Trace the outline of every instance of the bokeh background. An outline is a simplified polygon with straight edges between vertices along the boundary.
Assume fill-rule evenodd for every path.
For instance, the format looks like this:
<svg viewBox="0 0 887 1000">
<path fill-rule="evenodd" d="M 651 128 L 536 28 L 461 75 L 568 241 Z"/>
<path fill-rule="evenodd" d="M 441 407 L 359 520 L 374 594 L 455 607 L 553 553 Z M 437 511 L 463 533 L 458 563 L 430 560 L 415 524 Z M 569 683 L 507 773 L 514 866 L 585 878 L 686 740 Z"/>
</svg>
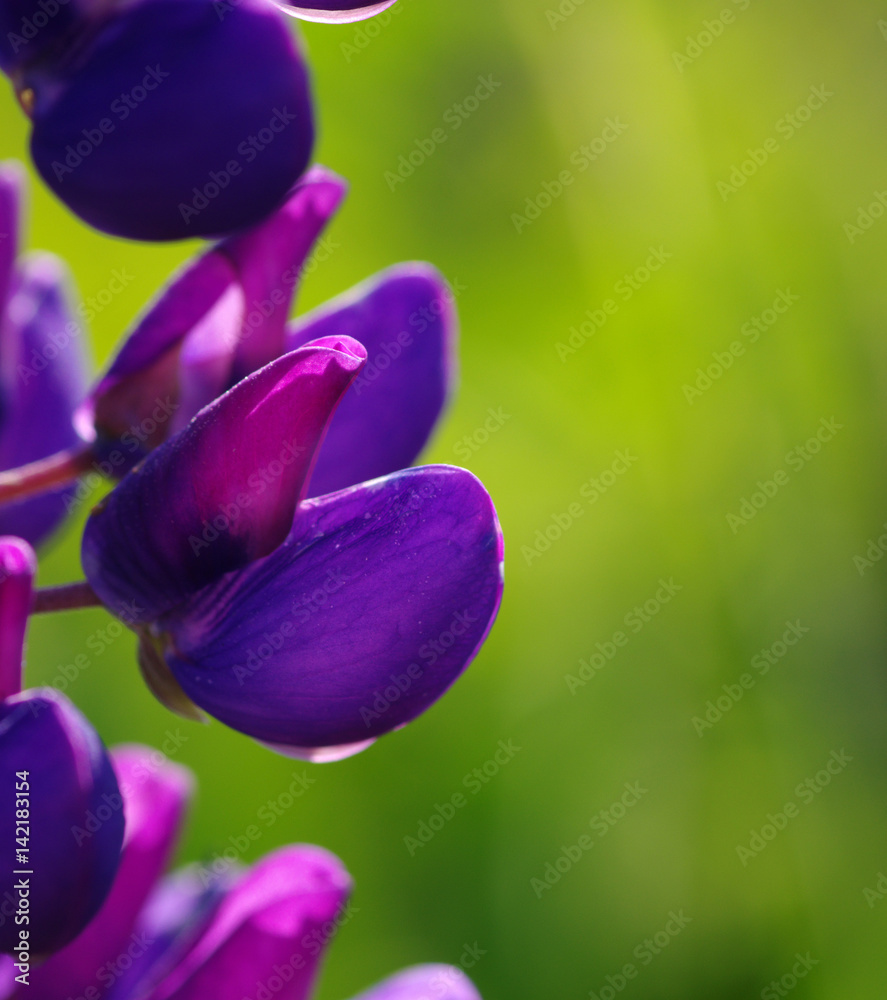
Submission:
<svg viewBox="0 0 887 1000">
<path fill-rule="evenodd" d="M 502 614 L 484 651 L 450 695 L 418 721 L 346 763 L 312 767 L 276 757 L 218 724 L 202 727 L 167 715 L 140 684 L 129 635 L 105 643 L 106 616 L 97 610 L 36 621 L 30 633 L 29 681 L 65 685 L 63 668 L 84 652 L 90 663 L 67 688 L 110 744 L 137 739 L 161 747 L 196 771 L 200 783 L 179 859 L 209 863 L 258 822 L 263 835 L 241 855 L 247 862 L 285 841 L 316 841 L 340 854 L 356 878 L 355 912 L 335 941 L 320 990 L 323 1000 L 342 998 L 404 964 L 432 959 L 464 964 L 489 1000 L 610 997 L 627 962 L 639 971 L 619 993 L 627 998 L 883 998 L 887 904 L 887 810 L 886 561 L 855 562 L 886 529 L 885 406 L 887 399 L 887 224 L 876 199 L 887 183 L 887 6 L 867 0 L 766 4 L 753 0 L 401 0 L 392 16 L 360 26 L 306 26 L 322 129 L 317 158 L 351 179 L 352 192 L 329 232 L 329 252 L 305 280 L 297 308 L 303 311 L 397 260 L 431 259 L 460 287 L 462 383 L 427 458 L 469 465 L 495 496 L 507 538 L 507 589 Z M 80 225 L 34 180 L 27 243 L 65 256 L 84 299 L 101 295 L 117 268 L 133 277 L 89 325 L 97 363 L 102 363 L 135 314 L 194 245 L 146 247 L 108 239 Z M 521 748 L 428 843 L 410 853 L 406 843 L 503 740 Z M 45 584 L 78 578 L 78 522 L 52 545 L 40 570 Z M 28 127 L 6 88 L 0 95 L 0 156 L 25 157 Z M 402 184 L 385 177 L 439 127 L 447 137 Z M 727 520 L 782 468 L 789 478 L 746 523 Z M 783 638 L 789 621 L 809 630 L 762 675 L 751 661 Z M 798 812 L 757 855 L 739 857 L 752 839 L 789 802 Z M 271 825 L 257 817 L 297 776 L 313 782 Z M 611 469 L 619 451 L 633 460 L 592 503 L 590 481 Z M 708 384 L 698 376 L 737 340 L 746 350 Z M 584 834 L 595 845 L 560 874 L 555 865 Z M 590 658 L 620 630 L 628 640 L 603 664 Z M 605 323 L 560 345 L 610 299 Z M 643 942 L 666 930 L 672 911 L 691 919 L 650 949 Z M 721 695 L 729 709 L 707 729 L 696 722 Z M 735 704 L 726 692 L 747 672 L 755 682 Z M 809 972 L 790 987 L 797 954 L 808 957 Z M 793 303 L 768 326 L 780 291 Z M 627 784 L 640 786 L 628 808 L 617 808 Z M 486 79 L 487 99 L 463 105 Z M 763 316 L 757 339 L 742 330 Z"/>
</svg>

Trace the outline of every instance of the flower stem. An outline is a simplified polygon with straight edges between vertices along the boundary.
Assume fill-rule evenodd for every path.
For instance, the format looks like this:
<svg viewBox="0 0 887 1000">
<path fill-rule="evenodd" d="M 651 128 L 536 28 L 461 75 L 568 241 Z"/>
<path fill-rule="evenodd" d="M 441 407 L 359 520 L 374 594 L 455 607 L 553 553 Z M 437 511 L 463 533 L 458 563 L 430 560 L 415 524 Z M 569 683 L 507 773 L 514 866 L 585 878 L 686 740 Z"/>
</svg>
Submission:
<svg viewBox="0 0 887 1000">
<path fill-rule="evenodd" d="M 41 460 L 10 470 L 0 472 L 0 504 L 47 492 L 72 482 L 91 469 L 94 461 L 91 445 L 84 445 L 61 452 Z"/>
<path fill-rule="evenodd" d="M 88 582 L 84 581 L 59 586 L 39 589 L 35 592 L 32 613 L 37 614 L 55 612 L 101 606 L 101 602 L 92 589 Z"/>
</svg>

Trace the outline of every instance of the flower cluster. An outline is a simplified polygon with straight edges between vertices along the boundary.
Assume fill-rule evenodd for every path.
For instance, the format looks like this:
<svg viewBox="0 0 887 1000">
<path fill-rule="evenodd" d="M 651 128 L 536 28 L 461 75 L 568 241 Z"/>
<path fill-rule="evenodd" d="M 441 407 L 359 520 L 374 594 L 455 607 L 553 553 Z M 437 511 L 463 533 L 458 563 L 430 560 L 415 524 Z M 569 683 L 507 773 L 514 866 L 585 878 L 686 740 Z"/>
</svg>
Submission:
<svg viewBox="0 0 887 1000">
<path fill-rule="evenodd" d="M 350 882 L 339 861 L 317 847 L 286 847 L 244 873 L 207 889 L 188 870 L 161 880 L 191 783 L 182 768 L 152 765 L 142 748 L 119 748 L 109 755 L 87 718 L 54 689 L 21 690 L 24 643 L 30 615 L 100 604 L 137 634 L 138 664 L 151 691 L 172 710 L 193 719 L 213 718 L 279 752 L 321 763 L 347 757 L 417 717 L 441 697 L 473 660 L 492 626 L 502 595 L 502 535 L 490 496 L 471 472 L 447 465 L 415 465 L 451 396 L 456 374 L 456 318 L 452 291 L 435 268 L 419 262 L 392 266 L 305 316 L 290 320 L 292 303 L 312 249 L 345 194 L 345 182 L 323 166 L 310 166 L 314 122 L 304 55 L 284 16 L 343 23 L 381 12 L 395 1 L 326 0 L 0 0 L 0 62 L 32 123 L 31 151 L 35 168 L 60 199 L 92 227 L 143 241 L 202 236 L 216 240 L 176 274 L 132 326 L 107 368 L 89 385 L 83 333 L 72 317 L 64 267 L 51 255 L 19 256 L 21 170 L 0 164 L 0 378 L 0 788 L 15 810 L 0 813 L 0 851 L 15 851 L 16 868 L 1 871 L 0 996 L 132 1000 L 240 999 L 275 976 L 274 995 L 306 1000 L 316 975 L 320 949 L 304 942 L 319 933 L 325 943 L 343 911 Z M 89 513 L 80 544 L 85 581 L 34 591 L 37 547 L 90 495 L 81 480 L 99 473 L 114 487 Z M 417 1000 L 424 995 L 470 1000 L 478 994 L 457 970 L 423 965 L 363 993 L 362 1000 Z M 99 981 L 134 933 L 147 943 L 118 975 Z"/>
</svg>

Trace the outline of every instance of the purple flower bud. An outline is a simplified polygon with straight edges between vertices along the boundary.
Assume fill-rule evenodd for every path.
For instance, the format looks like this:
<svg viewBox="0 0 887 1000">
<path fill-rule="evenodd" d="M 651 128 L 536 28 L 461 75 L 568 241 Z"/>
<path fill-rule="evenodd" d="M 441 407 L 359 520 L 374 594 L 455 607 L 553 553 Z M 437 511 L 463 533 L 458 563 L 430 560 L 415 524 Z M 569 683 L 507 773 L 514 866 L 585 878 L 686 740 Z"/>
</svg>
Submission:
<svg viewBox="0 0 887 1000">
<path fill-rule="evenodd" d="M 82 443 L 71 422 L 74 409 L 81 402 L 86 390 L 85 349 L 81 327 L 73 318 L 66 289 L 70 279 L 62 262 L 50 254 L 16 257 L 21 193 L 21 172 L 15 165 L 1 164 L 0 173 L 0 253 L 0 471 L 34 462 Z M 0 507 L 0 534 L 17 535 L 36 545 L 47 537 L 64 518 L 72 489 L 63 489 L 33 498 L 26 499 Z"/>
<path fill-rule="evenodd" d="M 234 728 L 288 753 L 317 760 L 338 759 L 411 720 L 435 702 L 474 659 L 496 616 L 502 593 L 502 537 L 493 505 L 482 485 L 466 470 L 434 466 L 398 472 L 302 503 L 316 456 L 339 399 L 365 366 L 366 351 L 346 336 L 329 336 L 306 344 L 255 373 L 199 413 L 186 430 L 156 450 L 104 500 L 85 526 L 82 555 L 86 577 L 106 607 L 138 624 L 142 635 L 142 665 L 156 694 L 177 710 L 186 711 L 189 701 Z M 366 418 L 383 432 L 393 425 L 385 403 L 408 416 L 409 387 L 399 374 L 390 384 L 403 390 L 390 398 L 368 395 Z M 308 329 L 348 329 L 379 307 L 371 294 L 331 313 L 342 323 L 316 318 Z M 345 457 L 350 432 L 359 451 L 366 441 L 372 462 L 385 460 L 386 448 L 375 448 L 358 421 L 345 423 L 337 444 Z M 414 410 L 421 421 L 429 414 L 420 398 Z M 346 464 L 346 472 L 361 468 L 361 454 Z"/>
<path fill-rule="evenodd" d="M 128 747 L 112 751 L 125 803 L 127 830 L 123 864 L 109 899 L 92 923 L 69 946 L 31 971 L 30 984 L 13 994 L 16 1000 L 54 1000 L 67 995 L 108 1000 L 241 1000 L 247 996 L 273 996 L 278 1000 L 311 1000 L 320 966 L 333 933 L 355 913 L 347 904 L 353 883 L 339 858 L 312 845 L 289 845 L 273 852 L 245 871 L 218 858 L 214 866 L 194 866 L 161 879 L 162 868 L 173 847 L 190 785 L 187 773 L 148 748 Z M 409 968 L 360 995 L 354 1000 L 481 1000 L 462 970 L 441 964 Z M 11 971 L 0 962 L 0 990 Z"/>
<path fill-rule="evenodd" d="M 33 124 L 31 151 L 36 168 L 54 193 L 88 224 L 114 235 L 143 240 L 167 240 L 226 234 L 254 224 L 276 209 L 308 164 L 314 133 L 306 70 L 302 54 L 285 21 L 269 0 L 136 0 L 130 3 L 80 5 L 70 2 L 63 30 L 32 59 L 30 46 L 10 56 L 18 60 L 9 71 Z"/>
</svg>

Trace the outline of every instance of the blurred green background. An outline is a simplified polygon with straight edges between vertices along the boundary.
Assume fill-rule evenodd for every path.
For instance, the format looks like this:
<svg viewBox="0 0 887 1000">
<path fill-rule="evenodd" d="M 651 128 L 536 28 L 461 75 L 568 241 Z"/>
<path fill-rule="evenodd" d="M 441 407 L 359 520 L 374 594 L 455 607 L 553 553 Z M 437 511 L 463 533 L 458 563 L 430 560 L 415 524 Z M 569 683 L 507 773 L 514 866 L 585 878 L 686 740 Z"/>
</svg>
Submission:
<svg viewBox="0 0 887 1000">
<path fill-rule="evenodd" d="M 399 259 L 430 259 L 460 286 L 462 386 L 427 458 L 467 465 L 483 479 L 499 507 L 508 546 L 506 602 L 487 646 L 455 689 L 423 718 L 354 759 L 317 767 L 278 758 L 220 725 L 185 724 L 156 705 L 139 680 L 128 635 L 97 653 L 108 618 L 98 611 L 38 620 L 30 630 L 29 681 L 52 683 L 80 652 L 91 661 L 68 690 L 108 741 L 181 742 L 173 757 L 196 770 L 200 785 L 179 858 L 211 861 L 301 774 L 314 782 L 243 855 L 247 861 L 286 841 L 316 841 L 340 854 L 356 878 L 355 914 L 337 937 L 320 987 L 323 1000 L 342 998 L 408 962 L 464 962 L 487 1000 L 601 997 L 882 999 L 887 978 L 887 899 L 872 891 L 887 870 L 886 562 L 853 562 L 886 530 L 887 488 L 884 466 L 887 393 L 887 218 L 875 219 L 887 174 L 887 6 L 873 2 L 626 0 L 400 0 L 396 15 L 358 27 L 306 26 L 322 129 L 317 158 L 348 177 L 353 189 L 329 233 L 335 251 L 306 278 L 297 309 L 307 309 Z M 121 267 L 134 279 L 91 323 L 97 361 L 102 363 L 133 317 L 193 246 L 146 247 L 107 239 L 81 225 L 34 181 L 27 243 L 67 257 L 82 297 L 97 296 Z M 411 853 L 405 844 L 503 740 L 522 748 L 428 843 Z M 45 584 L 78 577 L 78 524 L 69 526 L 42 563 Z M 28 126 L 4 89 L 0 156 L 25 157 Z M 402 184 L 385 177 L 438 127 L 447 137 Z M 746 523 L 727 520 L 782 468 L 789 478 Z M 783 638 L 789 621 L 810 630 L 764 673 L 751 661 Z M 793 815 L 758 854 L 739 854 L 789 802 Z M 594 501 L 590 480 L 611 469 L 619 451 L 634 459 Z M 702 373 L 737 341 L 745 348 L 725 370 Z M 607 320 L 588 336 L 570 334 L 600 308 Z M 675 911 L 691 919 L 678 934 L 657 935 Z M 791 987 L 798 952 L 816 963 Z M 797 300 L 769 326 L 778 293 Z M 737 703 L 728 694 L 746 673 L 754 680 Z M 840 424 L 806 450 L 824 420 Z M 606 815 L 624 794 L 626 782 L 643 790 Z M 464 106 L 484 77 L 488 98 Z M 487 434 L 488 408 L 508 416 Z M 582 835 L 595 847 L 568 859 Z"/>
</svg>

